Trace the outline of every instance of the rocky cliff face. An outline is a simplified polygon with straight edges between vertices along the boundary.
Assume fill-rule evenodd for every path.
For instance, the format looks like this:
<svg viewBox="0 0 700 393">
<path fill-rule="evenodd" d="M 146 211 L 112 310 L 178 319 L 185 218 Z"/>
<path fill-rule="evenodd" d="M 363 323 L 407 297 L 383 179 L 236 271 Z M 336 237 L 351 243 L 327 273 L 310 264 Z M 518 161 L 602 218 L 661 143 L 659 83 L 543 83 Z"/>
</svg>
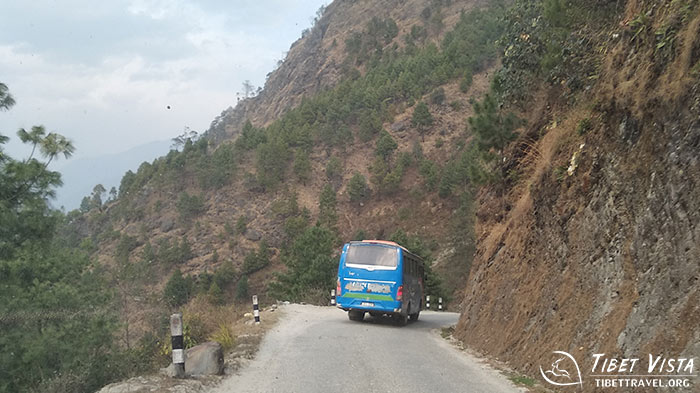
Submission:
<svg viewBox="0 0 700 393">
<path fill-rule="evenodd" d="M 661 4 L 629 0 L 622 23 L 611 30 L 599 79 L 585 105 L 562 105 L 557 94 L 536 94 L 526 135 L 542 135 L 524 157 L 511 150 L 509 160 L 525 169 L 526 178 L 502 194 L 486 189 L 480 194 L 478 249 L 464 299 L 464 310 L 457 331 L 471 346 L 502 359 L 533 375 L 539 375 L 538 366 L 547 366 L 550 353 L 555 350 L 567 351 L 579 359 L 591 359 L 592 353 L 605 353 L 618 357 L 646 357 L 648 352 L 673 357 L 691 357 L 700 355 L 700 198 L 700 93 L 697 66 L 700 56 L 700 15 L 694 12 L 677 34 L 674 59 L 663 65 L 655 49 L 636 44 L 629 22 L 642 12 L 648 13 L 650 29 L 658 29 L 671 18 Z M 584 136 L 573 132 L 587 114 L 593 125 Z M 591 364 L 584 364 L 581 371 L 590 370 Z"/>
<path fill-rule="evenodd" d="M 277 119 L 288 110 L 297 106 L 304 97 L 309 97 L 338 83 L 346 72 L 354 67 L 346 62 L 345 41 L 352 33 L 361 31 L 373 17 L 392 18 L 399 26 L 399 33 L 394 42 L 400 46 L 404 45 L 404 36 L 409 34 L 413 25 L 421 25 L 421 13 L 430 4 L 423 0 L 353 0 L 349 1 L 335 1 L 328 5 L 322 15 L 311 28 L 305 31 L 301 38 L 291 45 L 286 57 L 277 69 L 270 72 L 264 88 L 259 95 L 239 101 L 236 106 L 226 110 L 212 123 L 209 132 L 213 138 L 219 141 L 235 137 L 241 130 L 244 123 L 249 120 L 257 127 L 265 126 Z M 460 11 L 467 11 L 487 3 L 486 0 L 476 1 L 436 1 L 442 5 L 442 26 L 439 31 L 429 32 L 431 40 L 436 41 L 442 32 L 448 31 L 458 20 Z"/>
</svg>

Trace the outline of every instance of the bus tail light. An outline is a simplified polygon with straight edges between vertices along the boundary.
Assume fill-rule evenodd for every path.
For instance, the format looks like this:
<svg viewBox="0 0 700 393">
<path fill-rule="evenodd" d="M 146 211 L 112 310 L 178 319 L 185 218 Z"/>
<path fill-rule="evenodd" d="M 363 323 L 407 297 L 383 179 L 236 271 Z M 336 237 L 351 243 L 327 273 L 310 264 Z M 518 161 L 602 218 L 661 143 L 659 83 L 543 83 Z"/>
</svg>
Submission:
<svg viewBox="0 0 700 393">
<path fill-rule="evenodd" d="M 336 295 L 338 298 L 341 294 L 341 289 L 340 278 L 337 279 Z"/>
<path fill-rule="evenodd" d="M 403 286 L 399 286 L 399 288 L 397 290 L 396 300 L 399 301 L 403 300 L 402 299 L 403 291 Z"/>
</svg>

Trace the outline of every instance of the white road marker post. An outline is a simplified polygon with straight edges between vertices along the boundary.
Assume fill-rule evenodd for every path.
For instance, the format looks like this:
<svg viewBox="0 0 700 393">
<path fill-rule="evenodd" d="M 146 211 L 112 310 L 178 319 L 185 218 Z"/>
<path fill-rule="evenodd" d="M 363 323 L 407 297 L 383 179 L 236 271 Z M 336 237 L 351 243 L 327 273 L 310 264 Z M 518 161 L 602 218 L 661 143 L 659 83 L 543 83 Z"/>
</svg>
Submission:
<svg viewBox="0 0 700 393">
<path fill-rule="evenodd" d="M 438 300 L 438 311 L 442 311 L 443 309 L 442 301 L 442 297 L 439 297 Z"/>
<path fill-rule="evenodd" d="M 336 291 L 337 290 L 333 289 L 331 291 L 331 298 L 330 302 L 331 306 L 335 306 L 336 304 Z"/>
<path fill-rule="evenodd" d="M 259 307 L 257 294 L 252 296 L 253 308 L 253 312 L 256 326 L 260 324 L 260 320 Z"/>
<path fill-rule="evenodd" d="M 426 309 L 429 310 L 430 310 L 430 295 L 426 295 Z"/>
<path fill-rule="evenodd" d="M 176 313 L 171 315 L 170 322 L 171 335 L 172 353 L 172 358 L 175 371 L 175 378 L 184 378 L 185 374 L 185 354 L 184 347 L 183 328 L 182 313 Z"/>
</svg>

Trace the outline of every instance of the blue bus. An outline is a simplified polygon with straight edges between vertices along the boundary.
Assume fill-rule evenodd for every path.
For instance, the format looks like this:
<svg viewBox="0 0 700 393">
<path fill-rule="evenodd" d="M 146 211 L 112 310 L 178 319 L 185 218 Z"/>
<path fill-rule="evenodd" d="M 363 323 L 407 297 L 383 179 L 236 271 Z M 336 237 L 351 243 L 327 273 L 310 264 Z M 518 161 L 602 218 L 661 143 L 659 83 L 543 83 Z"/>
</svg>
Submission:
<svg viewBox="0 0 700 393">
<path fill-rule="evenodd" d="M 353 241 L 344 245 L 339 263 L 336 293 L 337 307 L 347 311 L 349 319 L 355 321 L 362 321 L 367 311 L 373 316 L 389 315 L 396 319 L 399 325 L 405 325 L 409 319 L 413 321 L 418 319 L 422 306 L 424 279 L 424 267 L 422 259 L 396 243 L 382 240 L 364 240 L 362 241 Z"/>
</svg>

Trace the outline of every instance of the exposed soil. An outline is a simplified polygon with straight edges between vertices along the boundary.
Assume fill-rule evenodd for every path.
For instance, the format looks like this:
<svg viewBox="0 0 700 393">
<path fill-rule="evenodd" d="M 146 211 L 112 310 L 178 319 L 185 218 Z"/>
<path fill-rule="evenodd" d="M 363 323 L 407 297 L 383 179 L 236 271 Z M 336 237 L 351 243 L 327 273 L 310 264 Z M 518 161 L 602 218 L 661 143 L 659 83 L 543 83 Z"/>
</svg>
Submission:
<svg viewBox="0 0 700 393">
<path fill-rule="evenodd" d="M 477 229 L 478 248 L 464 296 L 464 311 L 455 334 L 469 346 L 505 362 L 526 375 L 537 376 L 553 350 L 567 351 L 579 360 L 582 370 L 592 368 L 591 354 L 603 352 L 615 357 L 640 357 L 652 353 L 675 357 L 696 357 L 700 352 L 699 294 L 700 256 L 700 164 L 697 153 L 700 143 L 700 97 L 697 77 L 690 74 L 690 54 L 699 43 L 698 27 L 699 14 L 680 32 L 676 58 L 668 64 L 659 66 L 653 50 L 635 49 L 623 31 L 619 41 L 611 43 L 596 87 L 574 107 L 564 105 L 543 86 L 531 106 L 551 109 L 525 113 L 529 127 L 521 132 L 521 139 L 510 147 L 507 160 L 514 160 L 524 176 L 505 190 L 495 187 L 480 192 Z M 587 116 L 595 126 L 585 135 L 576 134 L 576 124 Z M 639 14 L 637 1 L 629 1 L 627 16 Z M 517 146 L 520 142 L 528 146 L 523 156 Z M 594 391 L 589 383 L 585 391 Z"/>
</svg>

